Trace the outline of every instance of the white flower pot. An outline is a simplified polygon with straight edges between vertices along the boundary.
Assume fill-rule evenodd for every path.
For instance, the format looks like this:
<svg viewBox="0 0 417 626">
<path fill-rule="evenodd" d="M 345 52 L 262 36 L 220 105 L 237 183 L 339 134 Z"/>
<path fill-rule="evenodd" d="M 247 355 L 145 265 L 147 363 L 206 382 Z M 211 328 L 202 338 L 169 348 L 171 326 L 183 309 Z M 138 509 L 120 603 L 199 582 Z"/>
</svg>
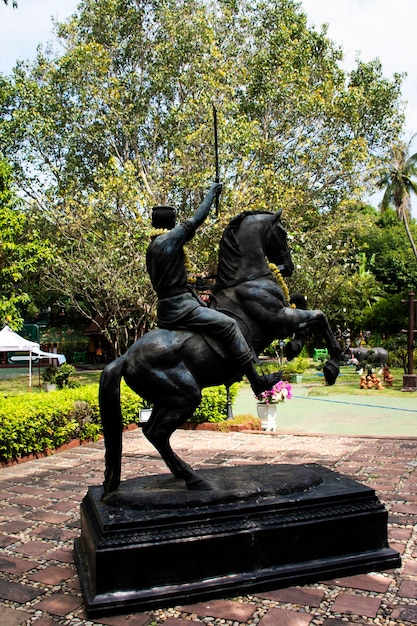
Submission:
<svg viewBox="0 0 417 626">
<path fill-rule="evenodd" d="M 263 430 L 271 432 L 275 432 L 277 427 L 276 421 L 277 421 L 277 404 L 265 404 L 259 403 L 257 407 L 258 416 L 261 420 Z"/>
<path fill-rule="evenodd" d="M 148 422 L 151 416 L 152 410 L 153 409 L 147 408 L 143 408 L 145 409 L 141 409 L 139 413 L 139 419 L 140 423 L 144 423 Z"/>
<path fill-rule="evenodd" d="M 44 390 L 47 392 L 55 391 L 57 389 L 57 385 L 54 383 L 48 382 L 44 382 L 46 383 L 43 383 Z"/>
</svg>

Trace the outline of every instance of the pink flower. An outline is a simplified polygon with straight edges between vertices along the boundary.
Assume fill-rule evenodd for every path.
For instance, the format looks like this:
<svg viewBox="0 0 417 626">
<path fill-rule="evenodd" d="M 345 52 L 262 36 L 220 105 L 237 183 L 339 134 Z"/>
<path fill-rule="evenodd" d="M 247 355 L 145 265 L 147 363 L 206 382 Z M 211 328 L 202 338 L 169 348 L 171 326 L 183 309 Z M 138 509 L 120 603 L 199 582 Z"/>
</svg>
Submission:
<svg viewBox="0 0 417 626">
<path fill-rule="evenodd" d="M 271 390 L 268 390 L 262 393 L 257 397 L 258 401 L 262 402 L 266 404 L 283 402 L 287 399 L 292 399 L 292 388 L 290 384 L 286 381 L 278 381 L 272 388 Z"/>
</svg>

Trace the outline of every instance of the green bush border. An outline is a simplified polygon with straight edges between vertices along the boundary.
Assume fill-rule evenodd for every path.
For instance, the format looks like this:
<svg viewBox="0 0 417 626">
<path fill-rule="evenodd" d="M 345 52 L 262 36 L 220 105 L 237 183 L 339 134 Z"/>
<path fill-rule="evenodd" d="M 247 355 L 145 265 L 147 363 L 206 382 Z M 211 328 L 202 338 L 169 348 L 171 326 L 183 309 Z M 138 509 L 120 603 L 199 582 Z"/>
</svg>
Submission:
<svg viewBox="0 0 417 626">
<path fill-rule="evenodd" d="M 2 399 L 0 410 L 0 463 L 4 464 L 26 456 L 41 455 L 54 450 L 74 440 L 87 440 L 96 441 L 102 432 L 98 400 L 98 384 L 91 384 L 76 388 L 68 388 L 48 393 L 30 394 L 23 394 Z M 227 397 L 225 386 L 204 389 L 202 402 L 191 421 L 199 423 L 208 421 L 219 422 L 226 419 Z M 139 410 L 145 406 L 145 402 L 122 381 L 121 390 L 121 402 L 123 426 L 127 428 L 130 424 L 139 424 Z M 238 385 L 233 385 L 231 389 L 231 399 L 237 394 Z"/>
</svg>

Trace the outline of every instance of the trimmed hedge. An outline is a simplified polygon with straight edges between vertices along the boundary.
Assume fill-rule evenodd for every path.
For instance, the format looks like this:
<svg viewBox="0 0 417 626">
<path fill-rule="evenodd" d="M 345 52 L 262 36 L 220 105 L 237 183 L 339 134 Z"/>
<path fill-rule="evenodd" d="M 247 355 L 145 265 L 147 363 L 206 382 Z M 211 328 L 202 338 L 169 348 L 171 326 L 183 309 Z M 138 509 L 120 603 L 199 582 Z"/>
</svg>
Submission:
<svg viewBox="0 0 417 626">
<path fill-rule="evenodd" d="M 36 394 L 29 393 L 2 399 L 0 410 L 0 463 L 5 463 L 25 456 L 42 454 L 55 449 L 75 439 L 96 441 L 102 432 L 98 401 L 98 384 L 92 384 L 76 388 Z M 200 406 L 190 421 L 197 422 L 219 422 L 226 419 L 227 397 L 225 386 L 203 389 L 203 398 Z M 145 402 L 122 381 L 121 388 L 121 400 L 123 427 L 139 422 L 139 412 Z M 236 396 L 238 384 L 231 386 L 231 399 Z"/>
<path fill-rule="evenodd" d="M 73 389 L 65 389 L 48 393 L 33 394 L 29 393 L 3 399 L 0 408 L 0 462 L 7 462 L 27 455 L 44 453 L 49 450 L 53 450 L 75 439 L 86 440 L 98 440 L 102 430 L 99 411 L 97 383 Z M 123 426 L 139 422 L 139 411 L 144 401 L 122 382 L 121 393 Z"/>
<path fill-rule="evenodd" d="M 213 422 L 219 422 L 224 421 L 227 417 L 227 394 L 225 385 L 207 388 L 202 390 L 202 399 L 200 404 L 193 416 L 189 421 L 194 423 Z M 232 403 L 236 396 L 239 386 L 237 382 L 230 387 L 230 395 Z"/>
</svg>

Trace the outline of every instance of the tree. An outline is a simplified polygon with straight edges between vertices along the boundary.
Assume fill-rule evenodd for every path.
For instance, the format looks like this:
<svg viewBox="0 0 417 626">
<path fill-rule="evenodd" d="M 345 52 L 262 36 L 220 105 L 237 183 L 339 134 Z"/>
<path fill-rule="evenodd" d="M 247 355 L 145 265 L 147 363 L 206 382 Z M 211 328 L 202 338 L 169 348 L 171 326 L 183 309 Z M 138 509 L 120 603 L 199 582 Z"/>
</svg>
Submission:
<svg viewBox="0 0 417 626">
<path fill-rule="evenodd" d="M 75 310 L 105 335 L 112 347 L 114 357 L 120 355 L 141 334 L 153 326 L 156 301 L 145 267 L 145 252 L 148 241 L 149 227 L 137 210 L 137 195 L 134 183 L 133 167 L 127 166 L 121 172 L 112 161 L 108 167 L 101 170 L 97 176 L 95 193 L 87 196 L 74 186 L 72 198 L 60 213 L 59 220 L 47 227 L 59 251 L 44 270 L 41 282 L 43 289 L 59 294 L 58 301 L 63 308 Z"/>
<path fill-rule="evenodd" d="M 414 136 L 407 145 L 401 142 L 393 144 L 391 151 L 391 162 L 388 168 L 383 173 L 378 183 L 379 188 L 386 189 L 381 204 L 381 210 L 385 211 L 392 203 L 396 210 L 398 219 L 403 223 L 416 260 L 417 260 L 417 248 L 412 235 L 409 224 L 411 217 L 411 193 L 417 194 L 417 152 L 409 157 L 409 150 L 411 142 Z"/>
<path fill-rule="evenodd" d="M 4 159 L 0 159 L 0 303 L 0 322 L 18 330 L 23 324 L 23 312 L 30 302 L 31 298 L 24 288 L 25 281 L 36 272 L 40 264 L 48 258 L 50 253 L 48 243 L 43 240 L 34 220 L 23 212 L 13 191 L 12 168 Z"/>
<path fill-rule="evenodd" d="M 363 194 L 370 165 L 398 136 L 403 118 L 400 103 L 401 76 L 385 79 L 380 62 L 361 63 L 348 75 L 340 68 L 341 52 L 327 37 L 325 28 L 318 32 L 307 27 L 307 18 L 294 0 L 242 2 L 190 0 L 85 0 L 71 19 L 58 27 L 57 32 L 66 49 L 60 57 L 40 51 L 34 65 L 18 64 L 1 101 L 0 142 L 13 164 L 22 194 L 33 201 L 59 241 L 56 267 L 70 267 L 71 252 L 80 269 L 88 256 L 100 264 L 93 241 L 110 242 L 107 218 L 88 221 L 97 197 L 104 216 L 103 171 L 120 182 L 128 170 L 135 207 L 123 216 L 123 226 L 133 234 L 135 221 L 141 219 L 145 231 L 151 205 L 167 201 L 177 206 L 182 219 L 195 209 L 214 175 L 212 103 L 218 105 L 221 175 L 225 185 L 219 218 L 206 223 L 190 246 L 190 256 L 200 273 L 215 272 L 218 243 L 223 227 L 235 213 L 248 209 L 274 210 L 284 206 L 284 220 L 298 246 L 299 266 L 310 269 L 309 261 L 316 257 L 314 282 L 307 291 L 312 295 L 327 284 L 334 292 L 354 270 L 354 256 L 347 229 L 340 238 L 337 229 L 345 221 L 347 206 Z M 65 286 L 55 281 L 68 303 L 90 302 L 86 315 L 91 317 L 101 275 L 89 273 L 90 292 L 80 297 L 79 281 L 71 280 L 70 272 Z M 106 271 L 116 277 L 123 264 L 116 255 L 108 255 Z M 142 256 L 137 258 L 136 279 L 145 285 L 147 278 Z M 132 291 L 130 304 L 145 312 L 147 303 Z M 108 280 L 108 301 L 114 287 Z M 135 281 L 124 280 L 126 290 Z M 115 199 L 108 193 L 109 207 Z"/>
</svg>

